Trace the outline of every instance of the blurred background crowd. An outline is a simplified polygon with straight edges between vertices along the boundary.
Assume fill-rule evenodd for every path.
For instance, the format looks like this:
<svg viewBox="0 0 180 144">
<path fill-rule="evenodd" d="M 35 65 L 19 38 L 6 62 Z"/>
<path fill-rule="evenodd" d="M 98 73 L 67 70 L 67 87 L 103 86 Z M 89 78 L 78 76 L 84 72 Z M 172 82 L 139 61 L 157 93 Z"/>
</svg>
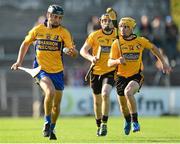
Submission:
<svg viewBox="0 0 180 144">
<path fill-rule="evenodd" d="M 137 23 L 136 27 L 135 32 L 138 36 L 143 36 L 151 40 L 155 44 L 156 44 L 167 59 L 170 65 L 174 67 L 180 65 L 179 50 L 179 32 L 177 24 L 175 23 L 171 14 L 171 0 L 159 0 L 158 2 L 154 0 L 148 2 L 144 0 L 117 0 L 113 0 L 110 2 L 103 0 L 87 0 L 83 1 L 77 0 L 69 0 L 65 1 L 53 1 L 56 3 L 63 6 L 65 10 L 65 16 L 63 19 L 63 25 L 67 27 L 71 32 L 77 48 L 79 51 L 87 37 L 91 32 L 100 28 L 99 22 L 99 18 L 104 11 L 108 7 L 112 7 L 118 12 L 119 19 L 124 16 L 131 16 L 136 19 Z M 46 11 L 49 4 L 53 4 L 47 0 L 16 0 L 12 1 L 8 0 L 0 0 L 1 25 L 0 44 L 0 59 L 3 63 L 2 66 L 7 67 L 14 61 L 18 51 L 20 44 L 29 30 L 35 25 L 39 24 L 44 22 L 45 18 Z M 66 85 L 79 86 L 88 85 L 84 81 L 84 76 L 87 70 L 90 63 L 80 57 L 76 60 L 72 60 L 65 56 L 64 61 L 66 66 L 65 73 Z M 143 56 L 146 72 L 145 70 L 145 75 L 149 75 L 149 78 L 153 76 L 153 81 L 148 82 L 148 80 L 145 81 L 147 85 L 156 85 L 163 84 L 168 85 L 170 84 L 175 85 L 178 83 L 171 81 L 169 77 L 169 82 L 160 82 L 160 77 L 165 77 L 158 72 L 158 65 L 155 58 L 147 52 L 145 51 Z M 27 57 L 27 61 L 33 60 L 33 48 Z M 156 63 L 157 71 L 152 71 L 151 68 L 154 64 Z M 159 76 L 158 78 L 154 77 L 154 74 Z M 32 63 L 28 62 L 28 67 Z"/>
<path fill-rule="evenodd" d="M 179 32 L 180 22 L 174 20 L 172 5 L 179 2 L 176 0 L 149 0 L 151 1 L 143 0 L 109 0 L 111 1 L 103 0 L 56 0 L 52 1 L 46 0 L 0 0 L 0 13 L 1 17 L 0 28 L 0 82 L 1 105 L 4 99 L 2 96 L 10 97 L 16 95 L 20 95 L 26 93 L 26 95 L 31 95 L 33 90 L 28 88 L 32 85 L 32 79 L 22 72 L 12 72 L 9 67 L 15 62 L 20 45 L 29 30 L 36 25 L 44 22 L 47 9 L 50 4 L 55 3 L 60 5 L 65 9 L 65 14 L 62 24 L 70 30 L 74 39 L 77 49 L 79 50 L 90 33 L 100 28 L 99 23 L 99 18 L 105 11 L 108 7 L 112 7 L 117 11 L 119 19 L 124 16 L 131 16 L 136 20 L 137 24 L 135 32 L 138 36 L 143 36 L 149 39 L 160 48 L 159 49 L 163 54 L 165 58 L 173 68 L 173 73 L 169 76 L 163 75 L 159 70 L 159 64 L 155 58 L 147 52 L 145 51 L 143 56 L 145 68 L 144 74 L 145 76 L 145 85 L 150 86 L 163 86 L 161 85 L 170 86 L 176 86 L 180 85 L 180 41 Z M 84 77 L 90 65 L 91 64 L 80 56 L 76 59 L 73 59 L 67 56 L 64 56 L 65 72 L 65 82 L 66 86 L 80 87 L 89 85 L 84 81 Z M 32 47 L 28 53 L 25 59 L 23 66 L 28 67 L 32 67 L 32 61 L 34 57 L 34 51 Z M 153 68 L 155 65 L 156 69 Z"/>
</svg>

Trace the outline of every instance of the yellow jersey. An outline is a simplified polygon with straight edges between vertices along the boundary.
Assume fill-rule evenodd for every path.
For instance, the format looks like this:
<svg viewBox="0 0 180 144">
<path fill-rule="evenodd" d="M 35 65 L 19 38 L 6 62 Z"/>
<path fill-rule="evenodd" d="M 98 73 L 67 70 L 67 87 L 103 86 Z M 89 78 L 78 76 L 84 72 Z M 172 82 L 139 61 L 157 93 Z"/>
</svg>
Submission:
<svg viewBox="0 0 180 144">
<path fill-rule="evenodd" d="M 123 76 L 126 77 L 126 78 L 138 73 L 138 72 L 143 70 L 142 54 L 144 49 L 144 48 L 151 49 L 153 48 L 153 44 L 150 41 L 143 37 L 135 37 L 134 39 L 130 40 L 126 40 L 121 37 L 120 38 L 120 45 L 122 52 L 124 59 L 125 57 L 126 63 L 125 65 L 121 64 L 118 65 L 117 71 L 117 75 Z M 120 56 L 120 52 L 118 46 L 118 41 L 114 41 L 111 48 L 110 57 L 112 59 L 118 59 Z"/>
<path fill-rule="evenodd" d="M 92 50 L 92 54 L 93 56 L 97 56 L 98 51 L 100 51 L 100 56 L 98 60 L 93 69 L 93 74 L 100 75 L 102 75 L 112 71 L 115 70 L 115 67 L 108 68 L 110 67 L 107 66 L 107 62 L 109 58 L 109 55 L 111 47 L 112 42 L 116 39 L 114 30 L 110 35 L 103 33 L 102 29 L 96 31 L 91 33 L 86 40 L 86 43 L 90 46 Z"/>
<path fill-rule="evenodd" d="M 64 47 L 73 48 L 74 43 L 70 33 L 67 29 L 62 26 L 60 26 L 56 28 L 47 28 L 44 24 L 40 24 L 29 31 L 28 35 L 26 36 L 24 41 L 29 44 L 34 44 L 34 46 L 36 53 L 36 57 L 34 63 L 41 66 L 42 70 L 46 71 L 48 73 L 56 73 L 62 71 L 63 71 L 62 54 L 62 48 Z"/>
</svg>

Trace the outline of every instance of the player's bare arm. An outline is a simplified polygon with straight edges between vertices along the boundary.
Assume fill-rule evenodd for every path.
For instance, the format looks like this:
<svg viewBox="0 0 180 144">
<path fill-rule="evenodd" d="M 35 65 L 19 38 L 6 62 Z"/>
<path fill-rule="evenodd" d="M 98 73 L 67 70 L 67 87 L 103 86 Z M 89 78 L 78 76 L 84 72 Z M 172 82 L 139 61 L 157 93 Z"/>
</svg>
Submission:
<svg viewBox="0 0 180 144">
<path fill-rule="evenodd" d="M 20 65 L 21 67 L 21 65 L 26 54 L 28 50 L 29 46 L 29 44 L 24 41 L 21 45 L 20 48 L 18 55 L 17 61 L 11 66 L 12 71 L 13 70 L 17 70 Z"/>
<path fill-rule="evenodd" d="M 125 58 L 123 57 L 118 58 L 120 59 L 109 59 L 108 62 L 108 67 L 116 66 L 120 64 L 125 64 Z"/>
<path fill-rule="evenodd" d="M 92 63 L 96 63 L 98 59 L 96 56 L 92 56 L 89 52 L 89 51 L 91 47 L 86 43 L 85 43 L 81 49 L 80 51 L 80 55 L 91 62 Z"/>
<path fill-rule="evenodd" d="M 152 49 L 151 50 L 151 51 L 158 59 L 161 63 L 162 65 L 162 71 L 167 74 L 169 74 L 172 70 L 170 66 L 166 63 L 162 55 L 159 51 L 157 47 L 154 45 Z"/>
<path fill-rule="evenodd" d="M 72 58 L 76 58 L 78 56 L 78 52 L 76 48 L 75 50 L 75 46 L 72 48 L 66 48 L 67 50 L 63 52 L 69 56 L 74 57 Z"/>
</svg>

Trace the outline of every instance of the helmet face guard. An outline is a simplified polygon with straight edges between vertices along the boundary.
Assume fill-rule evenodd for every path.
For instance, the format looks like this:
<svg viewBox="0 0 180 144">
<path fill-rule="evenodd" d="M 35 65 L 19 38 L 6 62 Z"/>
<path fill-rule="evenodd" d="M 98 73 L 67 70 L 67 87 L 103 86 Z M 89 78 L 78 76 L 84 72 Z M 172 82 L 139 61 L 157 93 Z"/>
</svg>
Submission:
<svg viewBox="0 0 180 144">
<path fill-rule="evenodd" d="M 112 21 L 109 16 L 109 14 L 105 13 L 107 14 L 102 14 L 102 15 L 99 19 L 101 26 L 101 28 L 108 32 L 108 31 L 112 31 L 112 30 L 114 27 Z M 104 24 L 103 20 L 104 22 L 104 20 L 108 21 L 108 24 Z"/>
<path fill-rule="evenodd" d="M 47 12 L 58 15 L 59 16 L 63 16 L 64 15 L 64 11 L 62 7 L 58 5 L 50 5 L 48 8 Z"/>
</svg>

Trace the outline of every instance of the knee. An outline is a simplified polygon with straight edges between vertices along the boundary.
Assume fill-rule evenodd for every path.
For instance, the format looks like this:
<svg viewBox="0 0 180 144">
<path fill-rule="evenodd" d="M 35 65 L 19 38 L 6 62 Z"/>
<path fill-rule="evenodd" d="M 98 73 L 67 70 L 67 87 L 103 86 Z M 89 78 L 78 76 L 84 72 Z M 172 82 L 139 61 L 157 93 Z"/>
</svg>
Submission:
<svg viewBox="0 0 180 144">
<path fill-rule="evenodd" d="M 48 96 L 54 96 L 55 94 L 55 90 L 52 88 L 47 88 L 45 91 L 45 95 Z"/>
<path fill-rule="evenodd" d="M 133 95 L 132 90 L 130 88 L 126 88 L 128 89 L 125 89 L 124 93 L 126 98 L 127 98 Z"/>
<path fill-rule="evenodd" d="M 103 90 L 101 94 L 101 95 L 103 99 L 107 99 L 109 97 L 110 91 L 108 90 Z"/>
</svg>

